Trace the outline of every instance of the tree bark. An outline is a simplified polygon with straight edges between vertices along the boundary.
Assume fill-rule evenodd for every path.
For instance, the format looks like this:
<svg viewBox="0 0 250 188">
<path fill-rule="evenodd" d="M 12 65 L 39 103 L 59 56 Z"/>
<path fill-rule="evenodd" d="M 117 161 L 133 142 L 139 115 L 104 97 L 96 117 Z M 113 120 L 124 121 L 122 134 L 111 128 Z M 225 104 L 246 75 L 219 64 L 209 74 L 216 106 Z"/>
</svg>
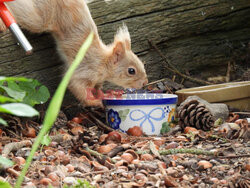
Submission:
<svg viewBox="0 0 250 188">
<path fill-rule="evenodd" d="M 227 65 L 229 61 L 235 61 L 235 57 L 247 55 L 247 50 L 250 39 L 250 0 L 184 0 L 152 0 L 148 1 L 140 0 L 122 0 L 106 2 L 102 0 L 93 0 L 89 5 L 90 11 L 97 25 L 102 39 L 107 43 L 113 42 L 113 37 L 118 27 L 125 23 L 128 27 L 131 35 L 132 43 L 132 48 L 146 64 L 149 80 L 152 81 L 162 78 L 171 76 L 170 72 L 163 68 L 164 62 L 157 52 L 150 47 L 148 40 L 154 42 L 176 68 L 183 72 L 187 72 L 194 76 L 205 79 L 212 76 L 226 75 Z M 52 37 L 48 34 L 42 34 L 38 35 L 25 32 L 27 36 L 34 48 L 34 53 L 30 56 L 25 56 L 21 48 L 17 45 L 11 33 L 0 33 L 0 75 L 7 76 L 25 76 L 38 79 L 52 91 L 56 88 L 63 74 L 63 64 L 56 51 L 55 43 Z M 241 71 L 248 66 L 241 59 L 236 66 L 243 67 L 238 71 Z"/>
</svg>

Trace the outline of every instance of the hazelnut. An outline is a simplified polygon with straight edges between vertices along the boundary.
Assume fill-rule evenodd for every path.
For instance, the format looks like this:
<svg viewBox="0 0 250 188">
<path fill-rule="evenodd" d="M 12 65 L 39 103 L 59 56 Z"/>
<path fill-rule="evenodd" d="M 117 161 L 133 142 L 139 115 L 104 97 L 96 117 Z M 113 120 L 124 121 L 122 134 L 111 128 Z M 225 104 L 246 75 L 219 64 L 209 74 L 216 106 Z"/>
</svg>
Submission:
<svg viewBox="0 0 250 188">
<path fill-rule="evenodd" d="M 142 127 L 136 126 L 133 127 L 128 129 L 127 134 L 133 136 L 142 136 L 143 134 L 143 132 L 141 128 Z"/>
<path fill-rule="evenodd" d="M 109 133 L 105 140 L 107 144 L 112 143 L 121 143 L 121 136 L 117 131 L 113 131 Z"/>
</svg>

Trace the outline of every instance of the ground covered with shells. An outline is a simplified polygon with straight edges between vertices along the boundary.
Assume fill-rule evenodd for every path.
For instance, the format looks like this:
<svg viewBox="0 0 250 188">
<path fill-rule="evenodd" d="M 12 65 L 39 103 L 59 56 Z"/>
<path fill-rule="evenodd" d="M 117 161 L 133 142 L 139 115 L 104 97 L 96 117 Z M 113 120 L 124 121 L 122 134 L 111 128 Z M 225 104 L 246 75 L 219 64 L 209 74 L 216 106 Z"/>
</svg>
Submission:
<svg viewBox="0 0 250 188">
<path fill-rule="evenodd" d="M 162 136 L 144 136 L 139 129 L 130 130 L 130 135 L 115 131 L 105 125 L 105 118 L 104 111 L 97 109 L 83 109 L 79 107 L 70 106 L 63 109 L 49 134 L 51 141 L 48 145 L 44 144 L 36 153 L 25 179 L 23 187 L 44 187 L 50 184 L 55 187 L 144 187 L 250 187 L 250 157 L 249 124 L 245 116 L 235 113 L 230 115 L 226 122 L 216 122 L 209 132 L 190 127 L 182 128 L 176 123 L 171 126 L 171 130 Z M 41 126 L 41 119 L 21 119 L 10 116 L 6 116 L 9 126 L 0 128 L 0 149 L 1 155 L 14 161 L 15 165 L 10 168 L 1 167 L 0 180 L 7 181 L 14 185 L 19 174 L 31 149 L 32 144 Z"/>
</svg>

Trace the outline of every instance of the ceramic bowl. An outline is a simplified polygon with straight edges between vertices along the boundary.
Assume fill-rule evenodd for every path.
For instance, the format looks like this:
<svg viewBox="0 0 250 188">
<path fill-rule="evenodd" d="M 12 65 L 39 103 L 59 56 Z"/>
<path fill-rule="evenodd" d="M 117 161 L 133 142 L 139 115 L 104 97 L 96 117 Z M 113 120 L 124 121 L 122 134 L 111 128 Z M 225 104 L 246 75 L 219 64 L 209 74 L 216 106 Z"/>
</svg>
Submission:
<svg viewBox="0 0 250 188">
<path fill-rule="evenodd" d="M 130 128 L 136 126 L 140 126 L 145 134 L 150 135 L 159 135 L 162 127 L 163 123 L 172 121 L 174 119 L 177 100 L 177 95 L 169 94 L 149 93 L 137 94 L 129 94 L 123 95 L 119 98 L 107 98 L 102 101 L 106 107 L 106 115 L 107 123 L 113 128 L 125 132 Z"/>
</svg>

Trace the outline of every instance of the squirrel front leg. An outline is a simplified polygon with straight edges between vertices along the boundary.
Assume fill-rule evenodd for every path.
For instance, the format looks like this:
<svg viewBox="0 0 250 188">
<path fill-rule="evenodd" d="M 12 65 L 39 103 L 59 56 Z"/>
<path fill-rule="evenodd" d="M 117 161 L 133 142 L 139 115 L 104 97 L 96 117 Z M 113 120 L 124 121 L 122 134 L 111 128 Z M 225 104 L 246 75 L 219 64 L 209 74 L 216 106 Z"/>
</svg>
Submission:
<svg viewBox="0 0 250 188">
<path fill-rule="evenodd" d="M 86 79 L 72 79 L 69 85 L 69 89 L 80 102 L 86 106 L 94 106 L 103 108 L 102 98 L 101 97 L 97 97 L 92 93 L 96 91 L 98 92 L 100 90 L 96 90 L 95 86 L 92 84 L 90 83 L 92 82 Z"/>
</svg>

